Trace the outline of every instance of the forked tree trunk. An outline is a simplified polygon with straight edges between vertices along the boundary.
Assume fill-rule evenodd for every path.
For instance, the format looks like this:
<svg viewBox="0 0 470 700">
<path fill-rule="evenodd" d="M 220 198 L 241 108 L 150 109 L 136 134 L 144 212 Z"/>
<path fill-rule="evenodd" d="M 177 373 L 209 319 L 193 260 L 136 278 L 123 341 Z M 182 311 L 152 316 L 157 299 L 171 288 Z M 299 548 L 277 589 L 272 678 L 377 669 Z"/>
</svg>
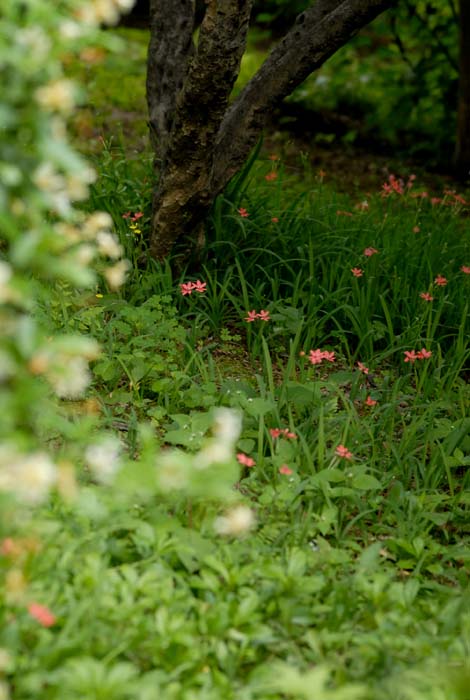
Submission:
<svg viewBox="0 0 470 700">
<path fill-rule="evenodd" d="M 455 157 L 455 166 L 458 175 L 464 179 L 468 179 L 470 175 L 470 4 L 469 0 L 460 0 L 460 38 L 459 45 L 460 49 L 459 68 L 459 97 L 457 119 L 457 133 Z"/>
<path fill-rule="evenodd" d="M 185 239 L 189 247 L 195 244 L 201 226 L 215 198 L 243 164 L 259 136 L 274 106 L 302 82 L 363 27 L 385 10 L 395 5 L 398 0 L 316 0 L 313 7 L 299 15 L 293 27 L 273 50 L 260 69 L 229 107 L 229 97 L 238 74 L 244 50 L 253 0 L 206 0 L 206 8 L 196 47 L 193 43 L 195 0 L 151 0 L 151 37 L 148 60 L 147 95 L 151 135 L 156 157 L 157 183 L 154 194 L 150 247 L 152 257 L 162 260 L 169 254 L 177 240 Z"/>
</svg>

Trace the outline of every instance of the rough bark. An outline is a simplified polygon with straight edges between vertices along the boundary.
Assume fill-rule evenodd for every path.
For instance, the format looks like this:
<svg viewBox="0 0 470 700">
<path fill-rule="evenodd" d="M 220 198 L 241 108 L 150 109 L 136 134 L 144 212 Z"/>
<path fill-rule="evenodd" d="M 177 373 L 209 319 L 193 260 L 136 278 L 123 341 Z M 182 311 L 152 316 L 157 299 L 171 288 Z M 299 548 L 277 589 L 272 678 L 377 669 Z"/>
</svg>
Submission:
<svg viewBox="0 0 470 700">
<path fill-rule="evenodd" d="M 272 52 L 258 72 L 230 107 L 227 102 L 237 76 L 245 45 L 252 0 L 207 0 L 207 9 L 201 28 L 198 46 L 192 58 L 185 66 L 186 74 L 172 113 L 171 130 L 168 137 L 168 117 L 162 128 L 167 145 L 159 182 L 154 198 L 150 252 L 157 260 L 166 257 L 179 237 L 193 238 L 215 198 L 241 166 L 259 137 L 273 107 L 351 38 L 358 31 L 386 9 L 395 5 L 398 0 L 317 0 L 314 6 L 299 16 L 294 26 Z M 174 0 L 154 0 L 161 10 Z M 157 119 L 155 126 L 159 137 L 160 124 Z"/>
<path fill-rule="evenodd" d="M 241 60 L 245 49 L 252 0 L 208 0 L 205 14 L 200 29 L 197 49 L 187 67 L 184 82 L 175 104 L 170 136 L 160 174 L 160 178 L 153 203 L 152 233 L 150 243 L 151 255 L 159 260 L 169 253 L 176 239 L 195 231 L 211 204 L 210 177 L 215 139 L 228 104 L 229 97 L 238 74 Z"/>
<path fill-rule="evenodd" d="M 195 0 L 150 0 L 150 12 L 151 30 L 147 64 L 147 98 L 150 134 L 152 144 L 157 161 L 163 162 L 167 148 L 172 125 L 177 97 L 182 87 L 187 70 L 188 63 L 194 52 L 193 38 L 195 15 Z"/>
<path fill-rule="evenodd" d="M 460 47 L 459 62 L 459 95 L 457 119 L 457 132 L 455 156 L 455 166 L 457 174 L 464 179 L 468 179 L 470 175 L 470 4 L 469 0 L 460 0 L 460 39 L 459 43 Z"/>
</svg>

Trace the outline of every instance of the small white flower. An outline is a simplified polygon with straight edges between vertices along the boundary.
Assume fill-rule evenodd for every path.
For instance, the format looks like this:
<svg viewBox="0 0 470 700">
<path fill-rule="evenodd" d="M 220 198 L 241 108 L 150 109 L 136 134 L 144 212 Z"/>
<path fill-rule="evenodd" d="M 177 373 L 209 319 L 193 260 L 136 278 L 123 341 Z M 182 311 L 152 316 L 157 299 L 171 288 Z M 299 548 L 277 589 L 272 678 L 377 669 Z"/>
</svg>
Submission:
<svg viewBox="0 0 470 700">
<path fill-rule="evenodd" d="M 89 446 L 85 453 L 85 458 L 93 473 L 98 480 L 103 483 L 108 484 L 112 482 L 121 465 L 121 446 L 119 440 L 110 436 L 103 439 L 98 443 Z"/>
<path fill-rule="evenodd" d="M 215 422 L 213 430 L 216 440 L 222 443 L 228 443 L 231 449 L 238 439 L 240 435 L 242 424 L 241 414 L 235 410 L 223 407 L 219 407 L 215 412 Z"/>
<path fill-rule="evenodd" d="M 225 444 L 217 440 L 212 440 L 208 445 L 200 450 L 194 457 L 194 466 L 198 469 L 205 469 L 212 465 L 227 462 L 233 457 L 232 450 L 232 445 Z"/>
<path fill-rule="evenodd" d="M 54 111 L 66 114 L 70 114 L 75 106 L 74 89 L 73 83 L 66 79 L 58 79 L 41 87 L 36 90 L 35 95 L 36 100 L 40 106 L 49 111 Z"/>
<path fill-rule="evenodd" d="M 182 490 L 188 485 L 188 466 L 187 462 L 188 456 L 173 450 L 160 455 L 157 462 L 157 481 L 160 488 L 164 491 Z"/>
<path fill-rule="evenodd" d="M 93 4 L 95 15 L 98 21 L 107 24 L 111 25 L 116 24 L 119 20 L 120 14 L 118 8 L 113 0 L 94 0 Z"/>
<path fill-rule="evenodd" d="M 101 231 L 96 235 L 96 240 L 98 247 L 99 253 L 106 256 L 110 257 L 112 259 L 118 259 L 123 253 L 123 249 L 114 235 L 108 232 Z"/>
<path fill-rule="evenodd" d="M 130 266 L 129 261 L 125 260 L 121 260 L 112 267 L 106 269 L 103 273 L 110 287 L 115 290 L 122 286 L 125 282 L 127 271 Z"/>
<path fill-rule="evenodd" d="M 135 0 L 116 0 L 116 3 L 119 9 L 123 11 L 130 11 L 133 7 L 135 3 Z"/>
<path fill-rule="evenodd" d="M 112 217 L 107 213 L 98 211 L 90 215 L 85 221 L 83 227 L 83 234 L 86 239 L 94 239 L 100 231 L 109 231 L 113 225 Z"/>
<path fill-rule="evenodd" d="M 252 510 L 248 507 L 244 505 L 238 505 L 232 509 L 224 516 L 218 517 L 214 522 L 214 528 L 217 533 L 223 535 L 230 535 L 239 536 L 248 532 L 255 525 L 255 518 Z"/>
<path fill-rule="evenodd" d="M 46 453 L 36 452 L 29 454 L 20 454 L 15 447 L 5 444 L 0 446 L 0 490 L 8 491 L 16 494 L 20 500 L 30 505 L 37 505 L 46 499 L 50 490 L 57 480 L 57 468 Z"/>
<path fill-rule="evenodd" d="M 9 287 L 9 283 L 12 277 L 12 270 L 10 266 L 5 262 L 0 260 L 0 304 L 11 300 L 12 294 L 11 288 Z"/>
<path fill-rule="evenodd" d="M 91 375 L 89 370 L 87 361 L 82 357 L 71 357 L 66 355 L 62 355 L 54 358 L 54 365 L 47 371 L 46 375 L 55 392 L 59 397 L 66 398 L 77 398 L 81 397 L 91 381 Z"/>
<path fill-rule="evenodd" d="M 80 24 L 74 21 L 70 20 L 64 20 L 59 26 L 59 32 L 62 38 L 66 40 L 74 40 L 79 38 L 84 34 L 83 29 Z"/>
<path fill-rule="evenodd" d="M 76 260 L 80 266 L 88 266 L 95 256 L 96 250 L 94 247 L 88 244 L 83 244 L 78 247 L 74 252 L 75 261 Z"/>
</svg>

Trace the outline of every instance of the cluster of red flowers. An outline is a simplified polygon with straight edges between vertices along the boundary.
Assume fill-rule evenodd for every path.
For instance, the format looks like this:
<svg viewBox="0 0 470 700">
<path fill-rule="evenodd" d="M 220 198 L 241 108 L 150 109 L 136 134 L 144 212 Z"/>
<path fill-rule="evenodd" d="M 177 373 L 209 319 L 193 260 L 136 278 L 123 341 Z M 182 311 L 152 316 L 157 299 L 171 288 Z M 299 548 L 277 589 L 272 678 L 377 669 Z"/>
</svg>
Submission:
<svg viewBox="0 0 470 700">
<path fill-rule="evenodd" d="M 405 193 L 405 189 L 411 189 L 416 178 L 414 174 L 410 175 L 406 184 L 406 186 L 402 179 L 397 178 L 392 174 L 388 177 L 388 182 L 384 183 L 382 187 L 382 196 L 385 197 L 389 196 L 393 194 L 403 195 Z"/>
<path fill-rule="evenodd" d="M 137 221 L 144 216 L 142 212 L 137 212 L 133 214 L 131 211 L 124 213 L 121 218 L 127 219 L 131 218 L 130 219 L 133 223 Z"/>
<path fill-rule="evenodd" d="M 270 316 L 269 311 L 261 309 L 260 312 L 256 312 L 256 310 L 248 311 L 248 315 L 245 319 L 246 322 L 253 322 L 257 319 L 259 319 L 263 321 L 268 321 L 270 320 Z"/>
<path fill-rule="evenodd" d="M 256 463 L 254 459 L 243 453 L 239 453 L 235 456 L 237 457 L 237 461 L 243 466 L 250 468 L 256 465 Z"/>
<path fill-rule="evenodd" d="M 323 360 L 330 362 L 335 362 L 335 351 L 323 351 L 319 349 L 311 350 L 309 354 L 309 358 L 310 362 L 314 365 L 321 364 Z"/>
<path fill-rule="evenodd" d="M 422 348 L 420 351 L 416 352 L 414 350 L 410 351 L 404 351 L 405 357 L 403 361 L 413 363 L 417 360 L 422 360 L 430 358 L 432 355 L 432 351 L 428 351 L 426 348 Z"/>
<path fill-rule="evenodd" d="M 284 437 L 288 439 L 297 439 L 297 435 L 286 428 L 286 429 L 275 428 L 271 428 L 270 431 L 271 436 L 275 439 L 280 437 Z"/>
<path fill-rule="evenodd" d="M 180 284 L 181 293 L 183 296 L 192 294 L 193 290 L 197 292 L 202 293 L 206 291 L 207 283 L 205 282 L 201 282 L 200 280 L 196 280 L 196 282 L 189 282 Z"/>
</svg>

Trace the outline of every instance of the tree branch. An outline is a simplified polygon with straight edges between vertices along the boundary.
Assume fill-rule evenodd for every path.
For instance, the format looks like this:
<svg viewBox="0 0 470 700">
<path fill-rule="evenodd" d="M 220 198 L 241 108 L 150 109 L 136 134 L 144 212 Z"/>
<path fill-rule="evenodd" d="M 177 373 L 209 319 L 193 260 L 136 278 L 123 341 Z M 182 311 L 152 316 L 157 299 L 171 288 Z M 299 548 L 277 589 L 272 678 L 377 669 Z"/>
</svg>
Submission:
<svg viewBox="0 0 470 700">
<path fill-rule="evenodd" d="M 176 99 L 182 87 L 187 71 L 189 61 L 194 52 L 193 36 L 195 17 L 195 0 L 150 0 L 151 31 L 147 62 L 147 98 L 149 117 L 150 134 L 154 151 L 161 164 L 165 158 L 175 110 Z"/>
<path fill-rule="evenodd" d="M 314 6 L 300 15 L 291 30 L 274 49 L 258 72 L 251 80 L 229 109 L 222 123 L 218 134 L 211 182 L 213 194 L 219 193 L 233 174 L 239 169 L 257 140 L 275 104 L 290 93 L 363 27 L 385 10 L 395 5 L 398 0 L 318 0 Z"/>
</svg>

